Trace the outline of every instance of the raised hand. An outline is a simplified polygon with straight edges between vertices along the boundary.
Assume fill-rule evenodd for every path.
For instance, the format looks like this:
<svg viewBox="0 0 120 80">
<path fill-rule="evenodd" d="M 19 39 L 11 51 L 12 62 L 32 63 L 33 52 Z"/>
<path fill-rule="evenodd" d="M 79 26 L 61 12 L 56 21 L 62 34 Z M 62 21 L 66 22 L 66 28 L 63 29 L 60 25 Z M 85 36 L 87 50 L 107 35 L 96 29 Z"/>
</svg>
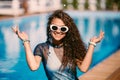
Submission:
<svg viewBox="0 0 120 80">
<path fill-rule="evenodd" d="M 96 43 L 100 42 L 104 37 L 104 32 L 102 31 L 100 31 L 100 33 L 98 37 L 96 37 L 96 36 L 91 38 L 90 41 Z"/>
<path fill-rule="evenodd" d="M 24 32 L 20 32 L 19 27 L 17 26 L 13 27 L 12 28 L 13 32 L 16 33 L 17 36 L 23 41 L 28 40 L 28 35 Z"/>
</svg>

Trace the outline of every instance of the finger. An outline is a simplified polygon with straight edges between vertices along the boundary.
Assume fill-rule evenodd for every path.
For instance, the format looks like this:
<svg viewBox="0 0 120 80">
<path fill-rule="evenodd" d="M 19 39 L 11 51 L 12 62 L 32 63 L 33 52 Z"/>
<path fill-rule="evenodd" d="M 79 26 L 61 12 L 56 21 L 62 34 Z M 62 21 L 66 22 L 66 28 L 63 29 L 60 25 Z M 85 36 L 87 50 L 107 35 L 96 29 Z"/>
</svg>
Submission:
<svg viewBox="0 0 120 80">
<path fill-rule="evenodd" d="M 16 31 L 20 31 L 19 30 L 17 26 L 13 26 L 12 28 L 13 32 L 17 33 L 16 32 Z"/>
<path fill-rule="evenodd" d="M 18 32 L 18 36 L 22 41 L 23 33 L 22 32 Z"/>
<path fill-rule="evenodd" d="M 12 27 L 12 31 L 15 32 L 16 32 L 16 31 L 15 27 Z"/>
<path fill-rule="evenodd" d="M 18 36 L 19 31 L 17 30 L 15 32 Z"/>
<path fill-rule="evenodd" d="M 104 34 L 104 32 L 102 30 L 100 34 L 103 36 Z"/>
<path fill-rule="evenodd" d="M 89 40 L 93 42 L 97 37 L 98 36 L 96 36 L 93 37 Z"/>
<path fill-rule="evenodd" d="M 103 38 L 104 36 L 104 31 L 102 34 Z"/>
<path fill-rule="evenodd" d="M 16 30 L 19 32 L 20 32 L 19 28 L 20 27 L 16 26 Z"/>
<path fill-rule="evenodd" d="M 104 32 L 102 31 L 101 31 L 99 37 L 101 40 L 104 36 Z"/>
<path fill-rule="evenodd" d="M 101 38 L 105 37 L 104 36 L 104 32 L 101 33 Z"/>
<path fill-rule="evenodd" d="M 16 30 L 15 34 L 16 32 L 17 36 L 20 32 L 19 27 L 17 26 L 15 26 Z"/>
</svg>

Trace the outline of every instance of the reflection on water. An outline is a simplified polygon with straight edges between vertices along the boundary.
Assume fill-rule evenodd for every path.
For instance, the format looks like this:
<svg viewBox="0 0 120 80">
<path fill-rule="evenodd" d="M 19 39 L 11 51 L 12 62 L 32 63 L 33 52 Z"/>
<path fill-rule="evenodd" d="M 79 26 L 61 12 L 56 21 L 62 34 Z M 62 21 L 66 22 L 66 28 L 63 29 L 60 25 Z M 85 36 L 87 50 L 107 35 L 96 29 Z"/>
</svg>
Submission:
<svg viewBox="0 0 120 80">
<path fill-rule="evenodd" d="M 12 73 L 17 71 L 13 69 L 12 69 L 17 63 L 18 61 L 20 49 L 19 41 L 15 34 L 12 33 L 10 29 L 11 28 L 3 27 L 1 29 L 2 34 L 4 34 L 3 40 L 5 41 L 3 41 L 5 46 L 2 46 L 2 44 L 0 49 L 5 49 L 5 53 L 0 52 L 0 53 L 4 55 L 5 58 L 1 57 L 0 60 L 0 72 L 3 73 Z"/>
<path fill-rule="evenodd" d="M 39 15 L 16 18 L 7 20 L 1 20 L 0 23 L 0 80 L 42 80 L 47 80 L 42 64 L 41 62 L 41 65 L 39 69 L 39 70 L 33 72 L 31 71 L 30 70 L 26 62 L 24 49 L 22 43 L 15 34 L 14 35 L 11 29 L 11 26 L 15 25 L 19 25 L 19 27 L 21 31 L 25 31 L 30 37 L 32 51 L 36 45 L 41 42 L 44 42 L 46 39 L 46 26 L 48 15 L 49 14 L 41 14 Z M 105 33 L 105 37 L 102 41 L 101 43 L 97 44 L 97 46 L 95 49 L 94 55 L 93 56 L 93 60 L 90 68 L 94 67 L 97 64 L 110 55 L 115 51 L 120 48 L 120 42 L 119 44 L 120 36 L 120 15 L 118 15 L 119 13 L 117 13 L 109 12 L 109 16 L 107 12 L 85 12 L 81 13 L 77 12 L 69 12 L 69 13 L 73 18 L 78 27 L 79 30 L 81 34 L 81 36 L 86 44 L 86 46 L 88 46 L 88 42 L 91 37 L 99 34 L 100 30 L 103 30 Z M 78 74 L 77 75 L 79 76 L 83 74 L 83 73 L 78 70 L 77 69 Z M 113 45 L 114 43 L 114 47 Z"/>
<path fill-rule="evenodd" d="M 15 70 L 12 70 L 10 69 L 16 65 L 12 65 L 17 63 L 17 61 L 13 60 L 10 59 L 9 61 L 9 59 L 5 60 L 1 59 L 3 60 L 0 60 L 0 63 L 3 65 L 0 65 L 0 71 L 3 73 L 8 73 L 15 72 Z M 12 64 L 11 65 L 11 63 L 12 63 Z"/>
<path fill-rule="evenodd" d="M 18 58 L 19 54 L 18 54 L 20 50 L 19 40 L 18 39 L 15 34 L 14 35 L 10 28 L 4 27 L 2 27 L 2 30 L 1 30 L 4 35 L 4 41 L 6 48 L 5 47 L 6 54 L 6 58 L 10 58 L 15 59 L 13 58 Z"/>
</svg>

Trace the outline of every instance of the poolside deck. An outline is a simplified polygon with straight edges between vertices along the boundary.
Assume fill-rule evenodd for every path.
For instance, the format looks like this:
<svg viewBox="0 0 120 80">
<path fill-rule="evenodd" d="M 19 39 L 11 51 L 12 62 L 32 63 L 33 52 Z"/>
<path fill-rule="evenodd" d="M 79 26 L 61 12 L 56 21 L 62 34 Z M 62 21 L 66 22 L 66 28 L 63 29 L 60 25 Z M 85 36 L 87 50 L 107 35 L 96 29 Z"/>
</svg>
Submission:
<svg viewBox="0 0 120 80">
<path fill-rule="evenodd" d="M 117 51 L 112 55 L 97 65 L 86 73 L 82 75 L 79 79 L 80 80 L 120 80 L 120 50 Z"/>
<path fill-rule="evenodd" d="M 36 14 L 30 14 L 26 13 L 23 15 L 16 16 L 10 15 L 0 15 L 0 20 L 6 19 L 19 17 L 24 16 L 34 15 Z"/>
</svg>

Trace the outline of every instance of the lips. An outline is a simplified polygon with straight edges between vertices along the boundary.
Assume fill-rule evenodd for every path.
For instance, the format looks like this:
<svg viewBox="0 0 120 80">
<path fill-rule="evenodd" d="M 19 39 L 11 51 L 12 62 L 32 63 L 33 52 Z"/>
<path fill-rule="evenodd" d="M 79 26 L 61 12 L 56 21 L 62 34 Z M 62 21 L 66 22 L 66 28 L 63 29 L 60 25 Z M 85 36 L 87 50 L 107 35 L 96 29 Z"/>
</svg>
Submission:
<svg viewBox="0 0 120 80">
<path fill-rule="evenodd" d="M 56 32 L 55 30 L 54 34 L 57 35 L 63 35 L 65 33 L 60 32 Z"/>
<path fill-rule="evenodd" d="M 56 40 L 60 40 L 66 35 L 64 33 L 58 32 L 53 32 L 53 36 Z"/>
<path fill-rule="evenodd" d="M 59 37 L 63 35 L 62 33 L 56 33 L 55 31 L 54 35 L 57 37 Z"/>
</svg>

